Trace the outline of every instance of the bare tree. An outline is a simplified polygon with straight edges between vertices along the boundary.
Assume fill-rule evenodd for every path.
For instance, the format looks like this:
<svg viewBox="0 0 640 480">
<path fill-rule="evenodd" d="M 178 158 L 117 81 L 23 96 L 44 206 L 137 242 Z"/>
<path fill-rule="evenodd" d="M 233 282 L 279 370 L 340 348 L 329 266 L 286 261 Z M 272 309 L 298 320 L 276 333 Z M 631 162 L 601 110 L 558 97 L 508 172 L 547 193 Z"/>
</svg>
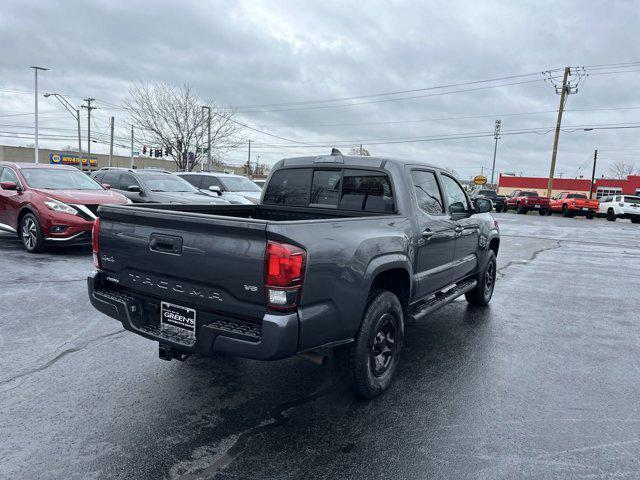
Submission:
<svg viewBox="0 0 640 480">
<path fill-rule="evenodd" d="M 162 147 L 174 161 L 179 171 L 191 171 L 206 158 L 208 112 L 201 107 L 209 107 L 211 111 L 211 158 L 214 163 L 223 164 L 222 157 L 227 151 L 241 143 L 239 126 L 233 119 L 235 112 L 218 109 L 212 99 L 202 103 L 189 84 L 178 87 L 163 84 L 150 85 L 141 83 L 132 85 L 129 92 L 130 97 L 123 103 L 140 135 L 140 139 L 146 144 L 152 147 Z"/>
<path fill-rule="evenodd" d="M 610 166 L 609 171 L 612 176 L 617 179 L 626 179 L 628 176 L 633 174 L 635 170 L 635 165 L 633 164 L 618 160 Z"/>
<path fill-rule="evenodd" d="M 350 150 L 349 155 L 360 156 L 371 156 L 370 152 L 365 148 L 361 145 L 356 145 L 358 146 L 352 146 Z"/>
</svg>

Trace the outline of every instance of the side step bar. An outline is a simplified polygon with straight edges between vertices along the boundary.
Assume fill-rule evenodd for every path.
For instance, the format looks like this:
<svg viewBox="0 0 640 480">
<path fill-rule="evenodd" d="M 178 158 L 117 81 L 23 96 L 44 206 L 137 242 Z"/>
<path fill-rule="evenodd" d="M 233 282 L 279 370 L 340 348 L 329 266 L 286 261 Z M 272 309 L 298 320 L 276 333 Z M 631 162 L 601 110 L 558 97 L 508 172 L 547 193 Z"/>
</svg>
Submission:
<svg viewBox="0 0 640 480">
<path fill-rule="evenodd" d="M 458 297 L 468 292 L 477 286 L 477 281 L 474 279 L 470 279 L 458 284 L 446 291 L 437 293 L 432 297 L 425 301 L 420 302 L 409 311 L 408 318 L 409 322 L 413 322 L 417 321 Z"/>
</svg>

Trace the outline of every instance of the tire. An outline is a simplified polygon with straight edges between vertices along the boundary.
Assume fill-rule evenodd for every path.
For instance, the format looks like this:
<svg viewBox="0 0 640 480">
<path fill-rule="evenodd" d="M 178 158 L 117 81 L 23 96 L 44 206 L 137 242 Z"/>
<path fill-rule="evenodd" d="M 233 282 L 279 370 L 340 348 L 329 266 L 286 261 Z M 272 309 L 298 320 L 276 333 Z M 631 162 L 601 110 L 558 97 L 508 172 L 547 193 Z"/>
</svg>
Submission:
<svg viewBox="0 0 640 480">
<path fill-rule="evenodd" d="M 337 347 L 334 352 L 335 361 L 338 372 L 358 396 L 369 398 L 373 398 L 381 394 L 390 384 L 396 371 L 404 334 L 404 322 L 402 306 L 396 295 L 388 291 L 380 291 L 372 295 L 364 314 L 359 330 L 353 343 L 345 346 Z"/>
<path fill-rule="evenodd" d="M 495 207 L 496 214 L 497 213 L 501 213 L 503 209 L 501 208 L 503 207 Z"/>
<path fill-rule="evenodd" d="M 548 210 L 543 209 L 539 211 L 539 215 L 542 216 L 547 216 L 548 214 Z"/>
<path fill-rule="evenodd" d="M 25 249 L 30 253 L 41 253 L 45 248 L 41 225 L 37 217 L 32 213 L 27 213 L 21 220 L 19 234 L 20 232 L 20 238 Z"/>
<path fill-rule="evenodd" d="M 494 290 L 497 271 L 496 264 L 496 258 L 495 253 L 489 249 L 487 262 L 485 267 L 478 275 L 477 279 L 478 285 L 472 290 L 466 293 L 465 296 L 466 300 L 472 305 L 477 306 L 485 306 L 490 302 Z"/>
<path fill-rule="evenodd" d="M 548 209 L 547 212 L 547 216 L 552 216 L 553 213 L 551 209 Z"/>
<path fill-rule="evenodd" d="M 518 214 L 527 214 L 527 212 L 526 208 L 520 206 L 520 204 L 518 204 L 516 209 Z"/>
<path fill-rule="evenodd" d="M 573 217 L 573 214 L 571 213 L 566 205 L 563 205 L 562 208 L 562 216 L 566 218 L 570 218 Z"/>
<path fill-rule="evenodd" d="M 606 217 L 607 221 L 615 222 L 616 220 L 615 211 L 614 213 L 613 209 L 608 209 Z"/>
<path fill-rule="evenodd" d="M 586 218 L 591 220 L 595 218 L 595 213 L 587 213 L 586 216 Z"/>
<path fill-rule="evenodd" d="M 640 218 L 632 217 L 631 220 L 632 223 L 636 224 L 640 223 Z"/>
</svg>

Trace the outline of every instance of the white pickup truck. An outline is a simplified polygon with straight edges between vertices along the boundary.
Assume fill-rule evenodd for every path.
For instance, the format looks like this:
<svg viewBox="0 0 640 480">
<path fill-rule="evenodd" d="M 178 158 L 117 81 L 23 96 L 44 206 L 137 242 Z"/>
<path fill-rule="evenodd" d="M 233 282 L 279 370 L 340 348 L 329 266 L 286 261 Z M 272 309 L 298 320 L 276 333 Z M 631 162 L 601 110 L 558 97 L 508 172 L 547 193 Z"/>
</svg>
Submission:
<svg viewBox="0 0 640 480">
<path fill-rule="evenodd" d="M 619 218 L 625 218 L 630 219 L 632 223 L 640 223 L 640 196 L 626 195 L 616 195 L 601 198 L 598 211 L 599 216 L 606 216 L 607 220 L 614 221 Z"/>
</svg>

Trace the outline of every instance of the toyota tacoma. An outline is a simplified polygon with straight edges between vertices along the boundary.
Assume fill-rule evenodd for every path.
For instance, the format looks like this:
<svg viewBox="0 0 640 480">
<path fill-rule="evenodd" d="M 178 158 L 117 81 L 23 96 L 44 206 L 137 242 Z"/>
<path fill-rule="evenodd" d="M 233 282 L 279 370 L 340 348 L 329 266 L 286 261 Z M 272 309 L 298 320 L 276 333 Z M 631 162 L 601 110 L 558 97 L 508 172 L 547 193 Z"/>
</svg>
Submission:
<svg viewBox="0 0 640 480">
<path fill-rule="evenodd" d="M 96 271 L 88 279 L 89 296 L 94 308 L 120 321 L 127 330 L 158 342 L 161 359 L 183 359 L 192 354 L 210 355 L 223 354 L 262 360 L 275 360 L 297 355 L 324 360 L 331 358 L 358 395 L 371 398 L 382 392 L 390 383 L 397 368 L 406 326 L 462 295 L 473 305 L 484 306 L 491 300 L 496 278 L 496 259 L 500 241 L 497 221 L 488 213 L 492 202 L 481 197 L 472 203 L 457 179 L 443 169 L 418 162 L 372 157 L 343 156 L 337 149 L 330 155 L 283 159 L 273 167 L 258 205 L 139 204 L 123 207 L 102 207 L 92 235 Z"/>
</svg>

